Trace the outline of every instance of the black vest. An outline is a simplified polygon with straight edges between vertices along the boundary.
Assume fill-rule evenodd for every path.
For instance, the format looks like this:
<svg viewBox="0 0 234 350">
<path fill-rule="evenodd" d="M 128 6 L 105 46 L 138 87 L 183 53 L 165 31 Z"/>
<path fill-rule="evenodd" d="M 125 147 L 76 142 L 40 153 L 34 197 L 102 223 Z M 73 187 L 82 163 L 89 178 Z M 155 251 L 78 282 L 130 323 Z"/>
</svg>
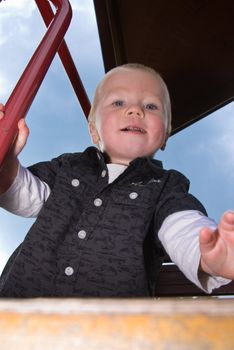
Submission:
<svg viewBox="0 0 234 350">
<path fill-rule="evenodd" d="M 205 212 L 203 206 L 188 192 L 189 182 L 183 175 L 173 170 L 167 171 L 163 169 L 160 162 L 149 158 L 136 158 L 130 165 L 113 183 L 108 184 L 108 174 L 103 155 L 95 147 L 90 147 L 83 153 L 65 154 L 49 162 L 38 163 L 28 169 L 51 187 L 51 192 L 38 217 L 23 242 L 10 258 L 2 274 L 0 282 L 0 296 L 15 297 L 61 296 L 68 297 L 143 297 L 153 295 L 156 278 L 164 254 L 157 237 L 158 230 L 166 217 L 175 212 L 192 209 Z"/>
</svg>

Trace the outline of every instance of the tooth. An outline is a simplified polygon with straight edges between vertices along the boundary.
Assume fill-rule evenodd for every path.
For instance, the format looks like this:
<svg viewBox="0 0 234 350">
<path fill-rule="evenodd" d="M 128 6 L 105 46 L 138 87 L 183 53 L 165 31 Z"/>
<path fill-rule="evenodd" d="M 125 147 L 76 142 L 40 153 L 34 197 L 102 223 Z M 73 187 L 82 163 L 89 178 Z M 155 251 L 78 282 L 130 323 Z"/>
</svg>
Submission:
<svg viewBox="0 0 234 350">
<path fill-rule="evenodd" d="M 138 131 L 142 133 L 144 133 L 144 129 L 137 127 L 128 127 L 121 129 L 124 131 Z"/>
</svg>

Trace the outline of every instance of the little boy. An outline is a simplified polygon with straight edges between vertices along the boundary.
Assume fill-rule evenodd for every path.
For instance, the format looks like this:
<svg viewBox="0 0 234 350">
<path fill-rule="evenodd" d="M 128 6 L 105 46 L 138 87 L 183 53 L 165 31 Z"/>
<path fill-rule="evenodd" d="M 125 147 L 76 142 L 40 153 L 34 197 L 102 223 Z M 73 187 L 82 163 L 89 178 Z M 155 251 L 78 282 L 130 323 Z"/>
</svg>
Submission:
<svg viewBox="0 0 234 350">
<path fill-rule="evenodd" d="M 187 277 L 205 291 L 209 292 L 234 278 L 234 212 L 224 214 L 218 226 L 209 218 L 200 202 L 188 193 L 189 182 L 183 175 L 173 170 L 165 171 L 160 162 L 151 158 L 159 148 L 164 148 L 171 129 L 171 117 L 169 93 L 161 77 L 151 68 L 135 64 L 128 64 L 111 70 L 97 87 L 89 118 L 89 130 L 93 142 L 97 147 L 90 147 L 82 153 L 65 154 L 51 161 L 36 164 L 26 169 L 19 164 L 17 156 L 25 145 L 29 130 L 22 119 L 19 123 L 19 135 L 2 168 L 0 175 L 0 206 L 18 215 L 38 217 L 22 244 L 17 249 L 8 261 L 1 278 L 0 295 L 10 297 L 63 296 L 94 297 L 136 297 L 153 295 L 157 273 L 161 265 L 163 254 L 162 246 Z M 1 104 L 1 117 L 4 117 L 4 108 Z"/>
</svg>

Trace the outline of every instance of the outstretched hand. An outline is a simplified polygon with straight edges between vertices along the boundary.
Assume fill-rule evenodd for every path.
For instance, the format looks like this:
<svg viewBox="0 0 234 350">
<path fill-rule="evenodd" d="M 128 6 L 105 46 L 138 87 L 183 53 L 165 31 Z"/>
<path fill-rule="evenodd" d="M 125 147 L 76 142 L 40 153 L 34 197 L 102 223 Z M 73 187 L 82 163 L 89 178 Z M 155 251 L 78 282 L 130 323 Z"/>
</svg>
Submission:
<svg viewBox="0 0 234 350">
<path fill-rule="evenodd" d="M 222 277 L 230 279 L 234 279 L 234 212 L 229 211 L 222 216 L 218 226 L 215 231 L 205 227 L 201 230 L 200 235 L 201 264 L 202 270 L 210 275 L 222 276 Z"/>
</svg>

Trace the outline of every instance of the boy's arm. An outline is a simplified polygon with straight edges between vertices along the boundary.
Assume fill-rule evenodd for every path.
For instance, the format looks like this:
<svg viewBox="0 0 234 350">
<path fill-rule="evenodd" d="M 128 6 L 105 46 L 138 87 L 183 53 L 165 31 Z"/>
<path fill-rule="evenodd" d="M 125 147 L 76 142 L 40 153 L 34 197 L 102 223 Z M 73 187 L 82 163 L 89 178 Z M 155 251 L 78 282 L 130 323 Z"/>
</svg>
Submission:
<svg viewBox="0 0 234 350">
<path fill-rule="evenodd" d="M 213 230 L 215 230 L 217 226 L 215 222 L 201 213 L 195 210 L 187 210 L 185 211 L 177 212 L 168 216 L 164 221 L 159 231 L 158 236 L 171 259 L 185 275 L 185 276 L 200 288 L 209 293 L 214 289 L 230 282 L 230 280 L 215 276 L 210 276 L 205 273 L 200 273 L 200 265 L 201 255 L 199 247 L 199 233 L 202 228 L 206 226 Z"/>
<path fill-rule="evenodd" d="M 36 217 L 39 213 L 42 207 L 49 196 L 51 191 L 47 183 L 41 181 L 38 177 L 33 175 L 30 171 L 19 164 L 18 171 L 17 175 L 9 189 L 4 193 L 0 197 L 0 207 L 1 207 L 10 212 L 24 217 Z"/>
<path fill-rule="evenodd" d="M 9 189 L 12 184 L 13 183 L 18 171 L 18 164 L 19 166 L 18 158 L 13 156 L 9 156 L 4 162 L 1 168 L 0 169 L 0 195 L 4 193 Z"/>
<path fill-rule="evenodd" d="M 20 215 L 26 217 L 35 217 L 39 212 L 46 199 L 47 199 L 50 193 L 50 189 L 48 185 L 35 176 L 25 168 L 20 165 L 18 159 L 18 155 L 25 145 L 29 134 L 29 130 L 23 118 L 18 123 L 18 134 L 15 141 L 2 165 L 0 169 L 0 206 L 9 211 L 17 215 Z M 5 108 L 3 104 L 0 104 L 0 119 L 4 118 L 4 114 Z"/>
<path fill-rule="evenodd" d="M 201 253 L 201 262 L 200 266 L 202 270 L 206 273 L 210 275 L 217 275 L 225 277 L 225 278 L 234 279 L 234 212 L 229 211 L 222 216 L 217 228 L 213 229 L 206 227 L 202 228 L 200 232 L 200 236 L 199 240 Z"/>
</svg>

